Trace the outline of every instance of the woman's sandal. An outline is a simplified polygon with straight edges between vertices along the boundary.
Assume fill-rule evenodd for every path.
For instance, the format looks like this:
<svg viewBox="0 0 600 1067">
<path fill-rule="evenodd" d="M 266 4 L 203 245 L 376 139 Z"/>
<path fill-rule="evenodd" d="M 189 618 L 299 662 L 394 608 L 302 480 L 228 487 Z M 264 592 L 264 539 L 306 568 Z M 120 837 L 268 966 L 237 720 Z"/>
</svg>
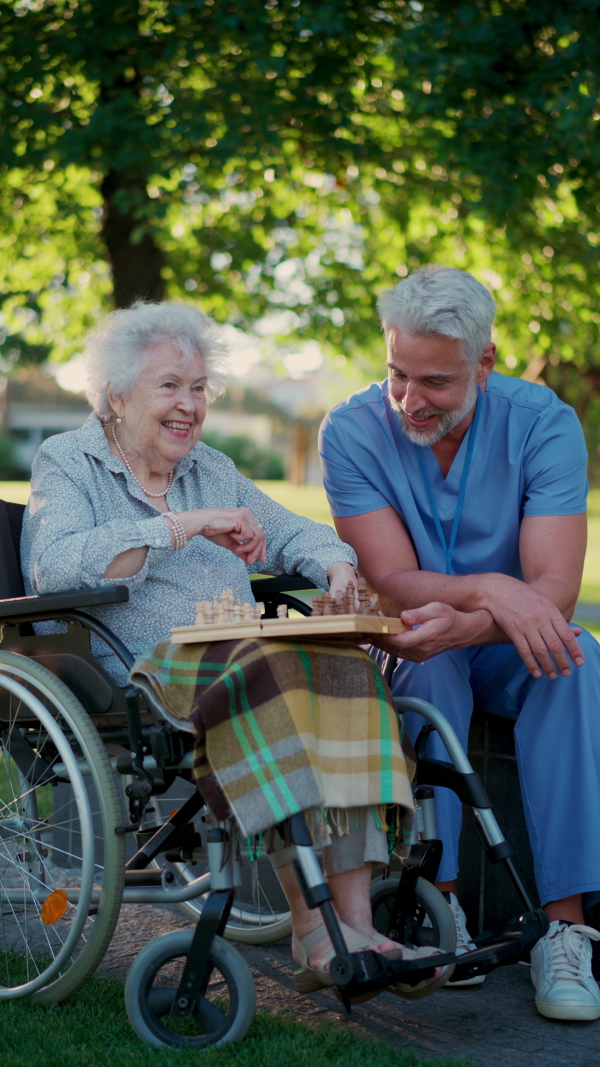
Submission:
<svg viewBox="0 0 600 1067">
<path fill-rule="evenodd" d="M 301 939 L 293 935 L 293 944 L 301 968 L 293 974 L 297 992 L 310 993 L 322 988 L 332 988 L 339 1000 L 339 993 L 326 967 L 337 954 L 332 948 L 318 963 L 316 967 L 311 967 L 308 961 L 308 954 L 313 946 L 328 934 L 326 926 L 322 924 Z M 387 939 L 377 935 L 370 936 L 362 934 L 340 920 L 340 926 L 349 952 L 365 951 L 375 944 L 383 943 Z M 381 990 L 376 990 L 349 998 L 351 1003 L 359 1003 L 375 998 Z M 384 954 L 390 958 L 402 958 L 402 951 L 400 947 Z"/>
<path fill-rule="evenodd" d="M 314 992 L 322 988 L 331 987 L 334 983 L 325 965 L 331 962 L 336 953 L 332 948 L 318 963 L 316 967 L 309 966 L 308 954 L 317 942 L 328 935 L 326 925 L 322 924 L 308 933 L 304 938 L 298 938 L 294 933 L 292 939 L 293 945 L 300 969 L 294 973 L 294 981 L 297 991 L 304 994 Z"/>
<path fill-rule="evenodd" d="M 301 939 L 293 935 L 293 943 L 300 967 L 294 974 L 294 980 L 297 991 L 306 994 L 324 988 L 333 988 L 334 995 L 340 997 L 327 967 L 337 953 L 332 948 L 313 968 L 308 962 L 308 954 L 317 942 L 328 935 L 326 926 L 322 924 Z M 396 983 L 387 987 L 388 991 L 408 999 L 420 999 L 442 988 L 453 974 L 455 965 L 451 964 L 441 968 L 436 968 L 432 976 L 416 985 Z M 349 952 L 367 951 L 372 945 L 380 945 L 389 939 L 377 932 L 370 935 L 361 934 L 340 920 L 340 926 Z M 410 960 L 421 959 L 442 954 L 441 950 L 425 946 L 413 950 L 404 945 L 398 944 L 397 948 L 381 953 L 390 960 L 403 959 Z M 359 1003 L 375 998 L 382 989 L 349 998 L 351 1003 Z"/>
</svg>

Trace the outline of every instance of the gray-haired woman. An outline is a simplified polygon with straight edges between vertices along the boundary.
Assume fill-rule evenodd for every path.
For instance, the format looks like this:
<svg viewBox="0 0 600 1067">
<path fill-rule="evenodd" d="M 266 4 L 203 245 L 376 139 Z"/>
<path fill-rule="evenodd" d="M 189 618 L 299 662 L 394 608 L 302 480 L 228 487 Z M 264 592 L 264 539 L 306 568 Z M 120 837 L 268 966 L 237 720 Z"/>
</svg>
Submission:
<svg viewBox="0 0 600 1067">
<path fill-rule="evenodd" d="M 151 682 L 165 694 L 158 663 L 173 663 L 179 649 L 165 642 L 172 626 L 194 623 L 196 601 L 210 599 L 229 586 L 243 602 L 252 601 L 249 568 L 270 573 L 300 573 L 335 595 L 355 579 L 355 553 L 328 528 L 295 515 L 274 502 L 237 471 L 230 459 L 199 442 L 208 400 L 221 390 L 223 349 L 209 320 L 196 308 L 175 304 L 140 304 L 113 313 L 86 339 L 90 396 L 95 411 L 81 429 L 49 439 L 40 449 L 32 471 L 31 497 L 24 520 L 22 558 L 28 591 L 40 593 L 121 583 L 129 586 L 129 603 L 94 609 L 137 656 L 155 645 L 152 657 L 140 658 L 133 675 L 152 674 Z M 308 644 L 299 654 L 286 643 L 253 641 L 211 644 L 211 659 L 250 664 L 245 683 L 252 708 L 252 686 L 264 690 L 264 677 L 275 677 L 278 660 L 285 680 L 295 671 L 300 680 L 263 703 L 264 733 L 279 712 L 294 723 L 295 686 L 316 682 L 343 656 L 338 676 L 352 700 L 352 713 L 340 715 L 326 680 L 314 697 L 317 720 L 337 722 L 333 756 L 330 737 L 324 755 L 318 736 L 293 735 L 294 776 L 277 767 L 278 781 L 284 785 L 283 815 L 298 810 L 298 797 L 309 797 L 305 807 L 330 810 L 332 826 L 343 828 L 340 837 L 319 826 L 328 879 L 351 947 L 412 954 L 375 933 L 370 914 L 369 885 L 373 863 L 385 864 L 388 857 L 385 824 L 377 815 L 388 802 L 397 805 L 404 815 L 404 833 L 411 822 L 412 801 L 390 697 L 381 698 L 370 659 L 359 650 L 333 653 L 326 667 L 318 647 Z M 281 846 L 273 858 L 292 909 L 294 958 L 302 965 L 296 983 L 305 990 L 331 984 L 327 967 L 333 954 L 319 916 L 307 910 L 296 883 L 288 852 Z M 239 781 L 249 778 L 244 760 L 236 759 L 239 772 L 227 766 L 214 791 L 216 808 L 223 799 L 243 827 L 253 823 L 239 799 Z M 193 723 L 205 730 L 212 689 L 198 669 Z M 127 680 L 118 659 L 94 639 L 93 653 L 120 684 Z M 416 988 L 396 987 L 403 996 L 425 995 L 445 982 L 450 970 L 438 968 L 433 978 Z M 333 802 L 324 783 L 342 781 Z M 336 762 L 341 773 L 330 775 L 327 761 Z M 282 821 L 274 815 L 258 831 Z M 381 774 L 372 773 L 380 754 Z M 198 645 L 198 663 L 207 646 Z M 211 789 L 210 772 L 202 783 Z M 284 739 L 290 756 L 289 729 Z"/>
</svg>

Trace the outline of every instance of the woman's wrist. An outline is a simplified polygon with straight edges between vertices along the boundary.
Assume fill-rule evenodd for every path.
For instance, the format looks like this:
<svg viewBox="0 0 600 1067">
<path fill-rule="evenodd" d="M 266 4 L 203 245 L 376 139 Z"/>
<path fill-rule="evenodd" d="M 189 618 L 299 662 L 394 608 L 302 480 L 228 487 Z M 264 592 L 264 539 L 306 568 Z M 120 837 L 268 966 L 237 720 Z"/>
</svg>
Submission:
<svg viewBox="0 0 600 1067">
<path fill-rule="evenodd" d="M 173 512 L 166 512 L 164 517 L 170 528 L 172 544 L 175 550 L 180 550 L 186 547 L 188 539 L 185 528 L 178 514 Z"/>
<path fill-rule="evenodd" d="M 329 566 L 326 573 L 328 580 L 331 584 L 332 579 L 347 574 L 349 581 L 354 581 L 357 576 L 356 570 L 352 564 L 346 561 L 337 561 Z"/>
</svg>

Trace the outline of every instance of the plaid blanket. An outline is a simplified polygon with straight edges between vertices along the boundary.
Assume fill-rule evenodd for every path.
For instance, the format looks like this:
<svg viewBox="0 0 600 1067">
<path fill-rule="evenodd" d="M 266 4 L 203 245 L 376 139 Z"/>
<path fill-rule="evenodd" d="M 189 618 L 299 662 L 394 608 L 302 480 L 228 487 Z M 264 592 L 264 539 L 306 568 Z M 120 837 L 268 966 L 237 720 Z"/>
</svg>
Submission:
<svg viewBox="0 0 600 1067">
<path fill-rule="evenodd" d="M 161 644 L 137 660 L 131 672 L 132 681 L 149 684 L 172 720 L 191 720 L 196 732 L 194 773 L 202 795 L 218 820 L 234 815 L 244 835 L 251 836 L 281 822 L 292 814 L 310 809 L 329 810 L 373 806 L 386 829 L 385 805 L 399 805 L 404 842 L 412 826 L 412 797 L 394 706 L 382 675 L 367 654 L 348 644 L 318 641 L 246 639 L 194 645 Z"/>
</svg>

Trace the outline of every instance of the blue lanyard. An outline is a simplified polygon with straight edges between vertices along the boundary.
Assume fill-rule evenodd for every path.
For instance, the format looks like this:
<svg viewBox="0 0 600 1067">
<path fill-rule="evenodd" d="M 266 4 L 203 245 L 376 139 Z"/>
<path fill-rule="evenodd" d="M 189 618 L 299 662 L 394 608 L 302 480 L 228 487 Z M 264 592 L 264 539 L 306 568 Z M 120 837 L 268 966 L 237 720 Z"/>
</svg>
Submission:
<svg viewBox="0 0 600 1067">
<path fill-rule="evenodd" d="M 423 448 L 417 445 L 417 452 L 423 478 L 426 488 L 436 529 L 445 557 L 445 574 L 451 574 L 451 567 L 453 554 L 465 497 L 467 483 L 474 447 L 481 410 L 482 391 L 478 384 L 478 396 L 473 420 L 469 430 L 469 441 L 459 488 L 459 492 L 449 545 L 446 541 L 440 518 L 439 512 L 423 457 Z"/>
</svg>

